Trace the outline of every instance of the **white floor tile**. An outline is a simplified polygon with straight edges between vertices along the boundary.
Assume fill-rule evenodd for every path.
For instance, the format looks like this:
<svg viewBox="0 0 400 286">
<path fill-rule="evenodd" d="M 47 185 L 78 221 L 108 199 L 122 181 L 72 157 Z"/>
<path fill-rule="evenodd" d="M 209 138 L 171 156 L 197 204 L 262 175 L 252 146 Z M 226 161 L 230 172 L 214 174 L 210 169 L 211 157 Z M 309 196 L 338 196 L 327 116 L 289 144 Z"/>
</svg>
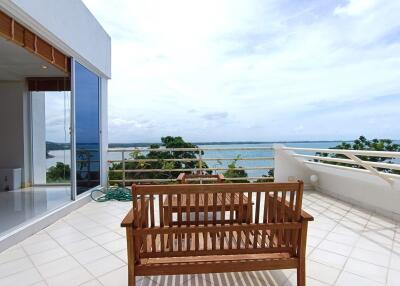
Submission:
<svg viewBox="0 0 400 286">
<path fill-rule="evenodd" d="M 30 285 L 40 281 L 43 279 L 39 273 L 35 268 L 30 268 L 32 269 L 25 270 L 3 278 L 0 278 L 0 285 L 3 286 L 21 286 Z"/>
<path fill-rule="evenodd" d="M 78 262 L 83 265 L 90 263 L 99 259 L 107 256 L 112 254 L 100 246 L 96 246 L 96 247 L 74 254 L 73 255 Z"/>
<path fill-rule="evenodd" d="M 117 252 L 123 250 L 127 248 L 127 245 L 126 238 L 119 238 L 121 239 L 114 240 L 110 242 L 103 244 L 103 247 L 109 251 L 112 252 Z"/>
<path fill-rule="evenodd" d="M 60 247 L 59 246 L 59 244 L 55 241 L 52 239 L 46 239 L 46 240 L 39 242 L 34 243 L 27 245 L 23 245 L 24 250 L 26 251 L 28 255 L 32 255 L 35 254 L 52 249 Z"/>
<path fill-rule="evenodd" d="M 307 258 L 312 260 L 326 265 L 329 266 L 341 269 L 344 265 L 347 259 L 347 257 L 327 251 L 319 249 L 315 249 L 312 253 L 312 254 Z"/>
<path fill-rule="evenodd" d="M 333 284 L 336 280 L 339 275 L 340 271 L 339 269 L 324 265 L 324 264 L 319 263 L 308 260 L 307 261 L 307 276 L 316 280 L 329 284 Z"/>
<path fill-rule="evenodd" d="M 55 276 L 51 277 L 46 280 L 49 286 L 76 286 L 89 281 L 93 279 L 93 276 L 86 270 L 81 266 L 78 266 L 78 267 L 67 271 Z"/>
<path fill-rule="evenodd" d="M 20 247 L 18 248 L 9 249 L 1 253 L 0 254 L 0 264 L 12 261 L 26 257 L 26 255 L 25 251 L 21 248 Z"/>
<path fill-rule="evenodd" d="M 58 275 L 74 268 L 80 267 L 80 264 L 74 259 L 70 256 L 68 256 L 63 258 L 38 266 L 37 267 L 39 271 L 42 275 L 43 277 L 47 278 Z"/>
<path fill-rule="evenodd" d="M 107 273 L 119 268 L 125 265 L 125 263 L 123 262 L 118 258 L 113 255 L 109 255 L 109 256 L 104 257 L 86 265 L 86 268 L 96 277 L 100 276 Z"/>
<path fill-rule="evenodd" d="M 97 246 L 97 244 L 90 239 L 88 238 L 86 239 L 75 242 L 63 245 L 63 248 L 67 250 L 69 252 L 73 254 L 89 249 Z"/>
<path fill-rule="evenodd" d="M 390 266 L 388 266 L 392 269 L 400 271 L 400 252 L 394 251 L 393 252 L 391 256 L 391 259 Z"/>
<path fill-rule="evenodd" d="M 121 238 L 121 236 L 113 232 L 109 231 L 109 232 L 104 233 L 97 236 L 91 237 L 91 239 L 99 244 L 103 245 L 104 244 L 112 241 L 117 240 Z"/>
<path fill-rule="evenodd" d="M 381 283 L 385 283 L 386 279 L 387 272 L 387 268 L 375 265 L 362 261 L 356 259 L 350 258 L 346 264 L 344 270 L 351 273 L 356 274 L 367 279 L 368 279 Z"/>
<path fill-rule="evenodd" d="M 383 283 L 379 283 L 363 277 L 347 272 L 343 271 L 335 285 L 336 286 L 381 286 L 385 285 Z"/>
<path fill-rule="evenodd" d="M 0 278 L 3 278 L 10 275 L 23 271 L 27 270 L 34 267 L 33 263 L 27 258 L 26 257 L 1 264 L 0 265 Z"/>
<path fill-rule="evenodd" d="M 348 244 L 339 243 L 327 240 L 325 240 L 320 243 L 318 247 L 320 249 L 321 249 L 336 253 L 345 256 L 349 256 L 352 250 L 352 246 L 346 245 Z"/>
<path fill-rule="evenodd" d="M 68 254 L 63 248 L 59 247 L 50 250 L 31 255 L 30 258 L 33 262 L 36 265 L 40 265 L 59 259 L 68 255 Z"/>
<path fill-rule="evenodd" d="M 361 248 L 356 247 L 352 252 L 350 257 L 353 258 L 364 261 L 369 263 L 374 264 L 385 267 L 389 267 L 390 257 L 390 251 L 380 251 L 380 252 L 368 250 Z"/>
<path fill-rule="evenodd" d="M 110 272 L 104 275 L 99 277 L 98 280 L 105 286 L 124 286 L 128 285 L 128 270 L 127 266 L 125 266 Z"/>
<path fill-rule="evenodd" d="M 399 286 L 400 284 L 400 271 L 393 270 L 389 270 L 388 277 L 387 286 Z"/>
</svg>

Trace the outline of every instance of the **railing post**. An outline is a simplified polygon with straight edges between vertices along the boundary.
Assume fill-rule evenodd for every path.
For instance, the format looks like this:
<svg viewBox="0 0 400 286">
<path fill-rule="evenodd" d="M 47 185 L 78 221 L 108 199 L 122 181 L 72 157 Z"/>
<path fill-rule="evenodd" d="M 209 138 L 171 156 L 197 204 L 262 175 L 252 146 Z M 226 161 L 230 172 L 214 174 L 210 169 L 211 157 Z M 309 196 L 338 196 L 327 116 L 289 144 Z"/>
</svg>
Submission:
<svg viewBox="0 0 400 286">
<path fill-rule="evenodd" d="M 203 174 L 203 170 L 202 157 L 202 149 L 199 148 L 199 164 L 200 174 Z M 202 180 L 200 176 L 200 184 L 202 184 Z"/>
<path fill-rule="evenodd" d="M 122 154 L 122 175 L 123 187 L 125 187 L 125 152 L 123 149 Z"/>
</svg>

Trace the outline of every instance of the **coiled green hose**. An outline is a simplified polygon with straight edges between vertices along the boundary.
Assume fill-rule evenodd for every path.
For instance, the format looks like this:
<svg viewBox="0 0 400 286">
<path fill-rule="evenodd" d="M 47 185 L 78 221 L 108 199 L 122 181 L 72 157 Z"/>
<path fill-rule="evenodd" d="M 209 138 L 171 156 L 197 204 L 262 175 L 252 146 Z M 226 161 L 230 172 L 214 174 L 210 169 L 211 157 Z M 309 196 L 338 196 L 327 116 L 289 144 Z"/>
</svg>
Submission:
<svg viewBox="0 0 400 286">
<path fill-rule="evenodd" d="M 99 202 L 104 202 L 112 200 L 121 201 L 132 201 L 132 195 L 130 189 L 122 187 L 109 187 L 105 192 L 101 189 L 97 189 L 92 191 L 91 193 L 91 197 L 94 201 Z M 96 197 L 93 195 L 100 193 L 101 193 L 101 195 Z"/>
</svg>

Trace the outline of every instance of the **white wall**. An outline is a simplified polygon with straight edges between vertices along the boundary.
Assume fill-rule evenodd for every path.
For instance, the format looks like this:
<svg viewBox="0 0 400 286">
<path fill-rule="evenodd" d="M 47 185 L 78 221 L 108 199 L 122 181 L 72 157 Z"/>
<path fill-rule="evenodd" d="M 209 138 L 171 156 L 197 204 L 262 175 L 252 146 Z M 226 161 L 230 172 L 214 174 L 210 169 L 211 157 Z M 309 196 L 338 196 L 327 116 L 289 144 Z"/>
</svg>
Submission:
<svg viewBox="0 0 400 286">
<path fill-rule="evenodd" d="M 297 159 L 292 156 L 293 152 L 288 150 L 283 150 L 278 146 L 275 150 L 275 177 L 277 181 L 286 180 L 288 176 L 295 176 L 299 179 L 303 180 L 311 186 L 310 176 L 314 174 L 318 176 L 318 181 L 313 186 L 315 190 L 322 192 L 326 194 L 381 214 L 400 221 L 400 180 L 395 180 L 394 184 L 390 184 L 381 178 L 371 174 L 365 170 L 342 168 L 327 165 L 315 165 L 302 163 L 302 159 Z"/>
<path fill-rule="evenodd" d="M 306 188 L 310 186 L 310 173 L 308 169 L 303 167 L 301 163 L 297 160 L 292 157 L 293 152 L 289 151 L 281 150 L 284 145 L 280 144 L 273 144 L 274 154 L 274 178 L 276 182 L 285 182 L 290 181 L 303 180 Z"/>
<path fill-rule="evenodd" d="M 27 115 L 26 111 L 27 107 L 27 90 L 24 82 L 0 82 L 0 168 L 23 168 L 22 183 L 29 183 L 29 143 L 26 147 L 27 127 L 26 125 Z"/>
<path fill-rule="evenodd" d="M 0 1 L 0 8 L 18 20 L 32 30 L 70 56 L 72 56 L 82 63 L 99 73 L 108 78 L 111 78 L 111 39 L 85 5 L 79 0 L 12 0 L 8 1 Z"/>
</svg>

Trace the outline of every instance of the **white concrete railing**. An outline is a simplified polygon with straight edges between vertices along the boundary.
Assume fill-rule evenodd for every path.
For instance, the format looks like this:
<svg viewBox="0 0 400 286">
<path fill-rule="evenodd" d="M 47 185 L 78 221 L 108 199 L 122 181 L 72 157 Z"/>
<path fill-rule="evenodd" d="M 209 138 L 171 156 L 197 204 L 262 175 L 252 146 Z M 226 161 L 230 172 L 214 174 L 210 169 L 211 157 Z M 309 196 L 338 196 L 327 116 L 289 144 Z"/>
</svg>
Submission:
<svg viewBox="0 0 400 286">
<path fill-rule="evenodd" d="M 400 171 L 400 164 L 395 163 L 379 162 L 370 161 L 361 159 L 360 156 L 375 157 L 383 157 L 389 159 L 400 159 L 400 152 L 379 151 L 357 150 L 329 149 L 308 148 L 290 147 L 281 146 L 281 149 L 292 151 L 292 156 L 296 158 L 304 164 L 309 165 L 319 165 L 328 166 L 341 169 L 355 169 L 359 170 L 361 168 L 391 184 L 394 182 L 394 179 L 400 179 L 400 174 L 394 174 L 387 171 L 392 170 Z M 329 154 L 337 154 L 346 156 L 348 159 L 341 158 L 329 157 Z M 300 154 L 295 151 L 309 152 L 315 155 Z M 318 153 L 323 153 L 328 154 L 328 158 L 317 154 Z M 336 165 L 331 163 L 345 164 L 343 165 Z"/>
<path fill-rule="evenodd" d="M 112 159 L 108 160 L 109 167 L 112 163 L 122 164 L 121 169 L 113 170 L 109 169 L 109 173 L 122 173 L 122 179 L 109 179 L 109 184 L 113 184 L 118 183 L 124 186 L 128 183 L 143 182 L 172 182 L 176 181 L 176 177 L 161 179 L 139 179 L 129 178 L 129 173 L 154 173 L 183 172 L 202 173 L 209 172 L 216 173 L 231 170 L 260 171 L 268 171 L 274 169 L 273 164 L 274 156 L 249 156 L 243 157 L 240 151 L 246 151 L 246 153 L 260 152 L 272 154 L 273 147 L 251 147 L 235 148 L 229 147 L 223 148 L 199 147 L 197 148 L 160 148 L 156 149 L 144 148 L 111 148 L 108 150 L 109 158 L 111 153 L 120 153 L 120 159 Z M 195 168 L 181 168 L 177 169 L 169 168 L 144 168 L 130 169 L 126 167 L 129 162 L 143 163 L 152 162 L 197 162 Z M 196 158 L 180 158 L 156 159 L 144 158 L 146 159 L 126 158 L 131 153 L 166 152 L 186 152 L 189 151 L 196 153 Z M 227 162 L 236 160 L 246 162 L 252 161 L 271 162 L 262 166 L 243 166 L 232 168 L 222 166 L 218 167 L 206 167 L 206 162 L 219 162 Z M 212 152 L 215 151 L 226 152 L 235 150 L 239 157 L 205 157 L 203 153 Z M 250 181 L 265 180 L 273 180 L 273 176 L 251 176 L 247 177 L 233 178 L 226 177 L 225 180 L 236 181 L 245 179 Z"/>
</svg>

